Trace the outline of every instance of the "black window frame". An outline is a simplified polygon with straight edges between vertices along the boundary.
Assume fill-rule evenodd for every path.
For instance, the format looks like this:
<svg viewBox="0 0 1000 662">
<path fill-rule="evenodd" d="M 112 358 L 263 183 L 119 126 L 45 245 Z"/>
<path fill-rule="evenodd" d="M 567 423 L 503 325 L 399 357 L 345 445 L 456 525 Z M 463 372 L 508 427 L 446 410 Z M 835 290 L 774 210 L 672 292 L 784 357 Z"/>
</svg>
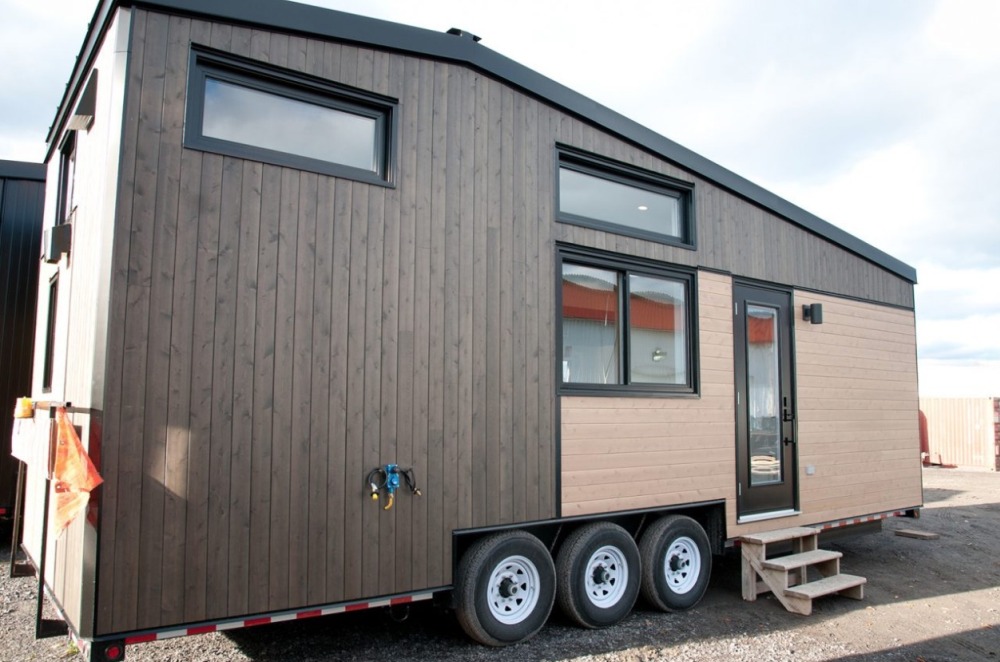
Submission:
<svg viewBox="0 0 1000 662">
<path fill-rule="evenodd" d="M 388 187 L 395 187 L 397 176 L 398 99 L 340 84 L 321 78 L 193 45 L 190 57 L 184 141 L 184 147 Z M 376 120 L 376 152 L 379 163 L 374 171 L 339 163 L 203 135 L 205 88 L 208 77 L 261 92 L 329 108 L 335 110 Z"/>
<path fill-rule="evenodd" d="M 697 248 L 694 196 L 694 183 L 672 177 L 613 160 L 565 145 L 556 144 L 555 200 L 556 220 L 560 222 L 693 250 Z M 561 211 L 559 173 L 563 167 L 584 174 L 678 199 L 682 237 L 643 230 L 606 220 L 568 213 Z"/>
<path fill-rule="evenodd" d="M 700 397 L 699 346 L 697 280 L 697 269 L 582 247 L 557 243 L 555 280 L 556 284 L 557 391 L 559 395 L 663 397 Z M 618 384 L 564 383 L 562 370 L 564 346 L 563 323 L 563 263 L 614 271 L 619 274 L 617 330 L 620 339 L 618 351 L 619 371 Z M 630 336 L 628 332 L 630 321 L 628 278 L 632 274 L 684 282 L 687 289 L 685 317 L 687 321 L 686 350 L 686 367 L 688 378 L 687 384 L 663 384 L 643 382 L 635 383 L 630 381 Z"/>
<path fill-rule="evenodd" d="M 61 225 L 68 221 L 73 210 L 72 204 L 75 185 L 77 150 L 77 130 L 69 130 L 64 137 L 59 150 L 59 167 L 55 225 Z"/>
<path fill-rule="evenodd" d="M 43 358 L 42 393 L 50 393 L 52 389 L 54 367 L 54 357 L 56 334 L 56 325 L 58 305 L 58 286 L 59 276 L 58 271 L 49 282 L 49 296 L 47 310 L 45 345 Z"/>
</svg>

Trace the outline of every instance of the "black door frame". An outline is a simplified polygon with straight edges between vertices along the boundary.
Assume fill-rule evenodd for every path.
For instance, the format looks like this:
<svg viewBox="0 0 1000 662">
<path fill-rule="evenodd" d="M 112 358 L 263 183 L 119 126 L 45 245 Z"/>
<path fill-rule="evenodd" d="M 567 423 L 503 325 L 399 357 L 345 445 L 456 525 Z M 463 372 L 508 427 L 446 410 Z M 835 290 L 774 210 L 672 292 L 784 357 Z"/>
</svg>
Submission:
<svg viewBox="0 0 1000 662">
<path fill-rule="evenodd" d="M 734 311 L 734 383 L 736 402 L 736 442 L 737 517 L 743 521 L 797 511 L 799 502 L 797 436 L 797 416 L 794 361 L 794 331 L 793 298 L 791 289 L 746 281 L 733 281 Z M 747 350 L 748 346 L 746 312 L 747 304 L 756 304 L 778 309 L 778 337 L 781 404 L 776 421 L 782 443 L 781 481 L 775 484 L 750 486 L 750 450 L 747 375 Z"/>
</svg>

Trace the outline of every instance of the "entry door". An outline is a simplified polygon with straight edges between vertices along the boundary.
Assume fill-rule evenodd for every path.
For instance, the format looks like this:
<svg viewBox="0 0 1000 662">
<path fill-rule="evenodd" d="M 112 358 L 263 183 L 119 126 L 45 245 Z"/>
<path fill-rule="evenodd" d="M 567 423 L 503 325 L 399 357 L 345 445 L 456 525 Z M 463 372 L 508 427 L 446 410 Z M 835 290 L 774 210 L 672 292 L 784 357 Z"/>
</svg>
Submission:
<svg viewBox="0 0 1000 662">
<path fill-rule="evenodd" d="M 795 404 L 793 398 L 791 336 L 791 296 L 788 291 L 738 284 L 734 288 L 735 312 L 735 370 L 737 405 L 737 444 L 738 514 L 740 518 L 792 510 L 796 507 L 797 493 Z"/>
</svg>

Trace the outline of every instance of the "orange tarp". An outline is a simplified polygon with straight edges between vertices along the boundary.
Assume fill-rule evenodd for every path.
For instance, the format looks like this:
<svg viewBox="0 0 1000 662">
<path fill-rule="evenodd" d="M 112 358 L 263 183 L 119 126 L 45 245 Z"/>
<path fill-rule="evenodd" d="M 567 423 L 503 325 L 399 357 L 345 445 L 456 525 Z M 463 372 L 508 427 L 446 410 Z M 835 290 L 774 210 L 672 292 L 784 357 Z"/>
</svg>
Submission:
<svg viewBox="0 0 1000 662">
<path fill-rule="evenodd" d="M 85 508 L 89 500 L 90 492 L 101 484 L 103 480 L 92 463 L 63 407 L 59 407 L 56 416 L 58 430 L 53 475 L 54 490 L 56 495 L 56 511 L 54 524 L 56 535 L 67 527 Z"/>
</svg>

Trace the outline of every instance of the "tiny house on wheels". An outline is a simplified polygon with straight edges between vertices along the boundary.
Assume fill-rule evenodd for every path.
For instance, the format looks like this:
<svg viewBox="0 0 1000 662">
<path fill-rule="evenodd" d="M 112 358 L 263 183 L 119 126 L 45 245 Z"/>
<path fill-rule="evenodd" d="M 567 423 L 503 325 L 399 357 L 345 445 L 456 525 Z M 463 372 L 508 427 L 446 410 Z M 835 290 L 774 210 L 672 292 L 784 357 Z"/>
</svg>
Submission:
<svg viewBox="0 0 1000 662">
<path fill-rule="evenodd" d="M 42 264 L 33 388 L 35 425 L 47 430 L 53 406 L 64 405 L 104 482 L 65 531 L 46 525 L 47 454 L 27 463 L 23 546 L 72 630 L 97 660 L 116 659 L 134 642 L 435 598 L 449 600 L 468 634 L 495 646 L 524 640 L 543 626 L 555 602 L 585 628 L 612 625 L 629 613 L 638 594 L 661 609 L 682 610 L 699 602 L 715 555 L 741 542 L 748 600 L 769 586 L 788 607 L 807 613 L 811 596 L 830 591 L 860 596 L 862 579 L 839 574 L 837 555 L 814 549 L 816 532 L 915 512 L 921 503 L 912 268 L 712 162 L 485 47 L 467 31 L 434 32 L 278 0 L 103 0 L 94 16 L 48 138 L 47 228 L 71 227 L 58 253 Z M 791 538 L 803 552 L 793 561 L 768 560 L 766 545 Z M 805 564 L 816 564 L 826 579 L 808 583 Z"/>
</svg>

